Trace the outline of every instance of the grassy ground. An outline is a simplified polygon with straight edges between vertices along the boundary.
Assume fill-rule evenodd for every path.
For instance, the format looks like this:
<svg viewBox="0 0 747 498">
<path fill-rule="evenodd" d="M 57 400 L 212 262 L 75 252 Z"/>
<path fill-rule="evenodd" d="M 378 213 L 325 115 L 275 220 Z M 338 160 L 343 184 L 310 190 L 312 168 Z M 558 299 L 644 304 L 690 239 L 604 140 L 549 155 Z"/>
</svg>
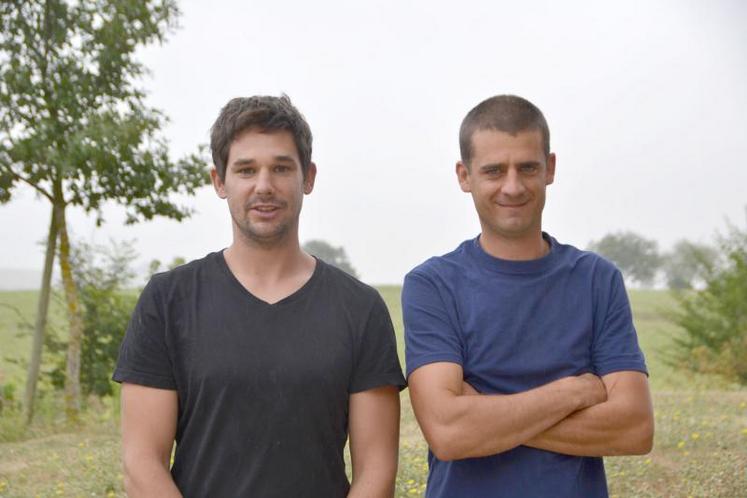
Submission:
<svg viewBox="0 0 747 498">
<path fill-rule="evenodd" d="M 661 360 L 661 352 L 666 351 L 676 330 L 665 320 L 664 313 L 673 303 L 667 293 L 654 291 L 631 291 L 631 298 L 640 340 L 648 361 L 655 406 L 656 434 L 654 451 L 648 456 L 609 458 L 605 460 L 611 497 L 747 497 L 747 391 L 713 377 L 689 374 L 672 369 Z M 42 407 L 40 421 L 24 436 L 18 435 L 13 414 L 0 413 L 0 498 L 45 496 L 123 496 L 120 466 L 116 399 L 92 400 L 83 429 L 66 430 L 55 413 L 56 399 L 48 395 Z M 427 475 L 426 448 L 410 408 L 408 395 L 406 390 L 402 395 L 402 430 L 397 497 L 422 496 Z M 23 368 L 3 358 L 27 358 L 30 345 L 28 336 L 16 337 L 18 320 L 4 306 L 0 308 L 0 382 L 17 382 L 22 389 Z M 32 318 L 35 307 L 35 294 L 20 293 L 0 293 L 0 303 L 10 303 Z M 398 287 L 381 287 L 381 291 L 391 310 L 403 354 L 401 339 L 402 329 Z"/>
</svg>

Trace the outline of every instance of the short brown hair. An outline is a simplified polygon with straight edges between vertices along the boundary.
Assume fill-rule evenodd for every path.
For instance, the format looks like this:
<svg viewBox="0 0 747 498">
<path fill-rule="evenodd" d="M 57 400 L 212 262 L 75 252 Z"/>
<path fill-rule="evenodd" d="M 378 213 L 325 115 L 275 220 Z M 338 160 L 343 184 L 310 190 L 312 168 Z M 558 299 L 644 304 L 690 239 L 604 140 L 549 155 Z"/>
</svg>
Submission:
<svg viewBox="0 0 747 498">
<path fill-rule="evenodd" d="M 293 136 L 299 157 L 304 178 L 311 162 L 312 142 L 312 135 L 308 124 L 303 116 L 291 102 L 289 97 L 284 94 L 279 97 L 269 96 L 257 96 L 237 98 L 232 99 L 223 107 L 210 132 L 211 141 L 210 146 L 214 164 L 221 180 L 225 180 L 226 169 L 230 147 L 237 136 L 248 129 L 255 128 L 262 132 L 270 132 L 282 130 L 289 131 Z"/>
<path fill-rule="evenodd" d="M 469 165 L 472 158 L 472 136 L 476 131 L 488 129 L 500 131 L 514 135 L 522 131 L 539 130 L 542 136 L 544 152 L 547 157 L 550 152 L 550 137 L 548 125 L 540 109 L 526 99 L 513 95 L 499 95 L 484 100 L 472 109 L 466 116 L 461 124 L 459 138 L 462 163 Z"/>
</svg>

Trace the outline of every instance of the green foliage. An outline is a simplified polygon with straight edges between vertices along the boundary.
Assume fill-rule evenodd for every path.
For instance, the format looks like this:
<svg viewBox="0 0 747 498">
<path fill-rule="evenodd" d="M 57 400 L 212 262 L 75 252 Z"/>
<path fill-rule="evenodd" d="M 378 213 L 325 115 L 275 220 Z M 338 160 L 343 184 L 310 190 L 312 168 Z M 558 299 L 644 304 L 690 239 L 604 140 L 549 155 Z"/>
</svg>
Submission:
<svg viewBox="0 0 747 498">
<path fill-rule="evenodd" d="M 705 278 L 706 285 L 702 290 L 682 293 L 678 295 L 679 309 L 671 317 L 685 332 L 685 336 L 675 339 L 675 348 L 669 360 L 683 367 L 699 371 L 716 373 L 747 386 L 747 230 L 741 230 L 735 226 L 731 226 L 728 235 L 719 238 L 719 249 L 724 263 L 711 266 Z"/>
<path fill-rule="evenodd" d="M 187 262 L 185 258 L 181 256 L 175 256 L 169 264 L 165 268 L 161 261 L 157 259 L 153 259 L 149 264 L 148 271 L 148 275 L 151 276 L 154 274 L 159 272 L 173 269 L 186 263 Z"/>
<path fill-rule="evenodd" d="M 303 244 L 303 249 L 308 253 L 318 257 L 329 264 L 338 268 L 355 277 L 359 276 L 350 262 L 344 248 L 342 247 L 336 247 L 323 240 L 310 240 Z"/>
<path fill-rule="evenodd" d="M 84 394 L 108 395 L 112 394 L 112 385 L 110 377 L 114 369 L 120 344 L 136 302 L 137 296 L 125 289 L 135 276 L 130 267 L 135 255 L 129 243 L 113 244 L 109 249 L 87 244 L 77 244 L 73 256 L 76 283 L 82 308 L 83 326 L 83 334 L 81 350 L 81 389 Z M 58 342 L 53 338 L 50 342 L 51 349 L 58 352 L 58 366 L 51 374 L 54 385 L 61 388 L 64 382 L 64 343 Z"/>
<path fill-rule="evenodd" d="M 708 245 L 695 243 L 682 239 L 675 244 L 671 251 L 663 256 L 663 267 L 668 287 L 672 289 L 689 289 L 704 282 L 704 277 L 716 262 L 717 252 Z"/>
<path fill-rule="evenodd" d="M 128 223 L 161 215 L 180 220 L 190 212 L 166 199 L 172 193 L 190 194 L 209 180 L 203 161 L 194 154 L 174 163 L 169 157 L 167 142 L 157 135 L 167 120 L 160 112 L 145 105 L 145 92 L 135 85 L 146 70 L 134 57 L 138 46 L 164 41 L 167 32 L 175 27 L 178 11 L 174 0 L 103 0 L 91 3 L 60 0 L 14 0 L 0 3 L 0 202 L 8 201 L 16 184 L 25 182 L 56 205 L 75 205 L 98 215 L 98 221 L 102 222 L 100 210 L 104 202 L 113 201 L 126 207 Z"/>
<path fill-rule="evenodd" d="M 7 408 L 11 408 L 15 405 L 16 401 L 16 388 L 15 384 L 11 383 L 0 383 L 0 414 Z"/>
<path fill-rule="evenodd" d="M 654 240 L 645 238 L 631 231 L 608 234 L 598 241 L 591 241 L 588 248 L 615 263 L 627 279 L 648 287 L 653 281 L 661 263 L 661 259 L 658 252 L 658 243 Z"/>
</svg>

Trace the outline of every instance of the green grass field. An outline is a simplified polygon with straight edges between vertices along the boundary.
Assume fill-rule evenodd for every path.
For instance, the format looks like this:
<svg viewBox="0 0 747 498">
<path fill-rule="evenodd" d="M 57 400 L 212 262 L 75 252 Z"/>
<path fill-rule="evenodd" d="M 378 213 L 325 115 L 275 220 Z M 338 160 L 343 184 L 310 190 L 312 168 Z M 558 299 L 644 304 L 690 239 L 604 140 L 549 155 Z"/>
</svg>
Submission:
<svg viewBox="0 0 747 498">
<path fill-rule="evenodd" d="M 718 378 L 674 370 L 663 362 L 661 354 L 666 351 L 677 331 L 665 318 L 666 311 L 674 304 L 667 292 L 633 290 L 631 299 L 640 341 L 647 358 L 655 405 L 656 433 L 654 451 L 648 456 L 607 458 L 606 465 L 611 497 L 747 497 L 747 389 L 726 383 Z M 0 497 L 67 496 L 123 496 L 117 424 L 117 398 L 90 401 L 83 429 L 67 430 L 54 412 L 54 399 L 50 399 L 30 432 L 21 437 L 9 415 L 1 414 L 0 431 Z M 423 496 L 427 473 L 426 448 L 410 408 L 408 394 L 402 393 L 402 419 L 399 472 L 396 493 L 398 497 Z M 28 359 L 31 341 L 14 312 L 0 305 L 0 383 L 14 383 L 17 387 L 16 396 L 22 397 L 24 366 L 13 361 Z M 9 304 L 33 322 L 36 296 L 33 292 L 0 293 L 0 303 Z M 403 359 L 401 310 L 399 300 L 400 287 L 392 286 L 379 288 L 391 310 Z M 54 307 L 52 324 L 62 325 L 62 318 L 59 306 Z"/>
</svg>

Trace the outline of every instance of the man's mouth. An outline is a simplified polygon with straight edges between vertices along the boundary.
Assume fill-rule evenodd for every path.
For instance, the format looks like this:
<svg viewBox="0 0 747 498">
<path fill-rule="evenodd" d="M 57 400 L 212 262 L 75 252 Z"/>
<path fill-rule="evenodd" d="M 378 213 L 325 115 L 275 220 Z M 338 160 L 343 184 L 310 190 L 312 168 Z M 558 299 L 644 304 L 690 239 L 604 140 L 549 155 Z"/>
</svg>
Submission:
<svg viewBox="0 0 747 498">
<path fill-rule="evenodd" d="M 268 213 L 277 210 L 281 209 L 285 207 L 284 203 L 278 202 L 253 202 L 248 204 L 248 209 L 264 213 Z"/>
<path fill-rule="evenodd" d="M 529 201 L 523 201 L 525 202 L 515 203 L 506 203 L 498 202 L 498 205 L 502 207 L 511 208 L 516 208 L 525 206 L 528 202 Z"/>
</svg>

